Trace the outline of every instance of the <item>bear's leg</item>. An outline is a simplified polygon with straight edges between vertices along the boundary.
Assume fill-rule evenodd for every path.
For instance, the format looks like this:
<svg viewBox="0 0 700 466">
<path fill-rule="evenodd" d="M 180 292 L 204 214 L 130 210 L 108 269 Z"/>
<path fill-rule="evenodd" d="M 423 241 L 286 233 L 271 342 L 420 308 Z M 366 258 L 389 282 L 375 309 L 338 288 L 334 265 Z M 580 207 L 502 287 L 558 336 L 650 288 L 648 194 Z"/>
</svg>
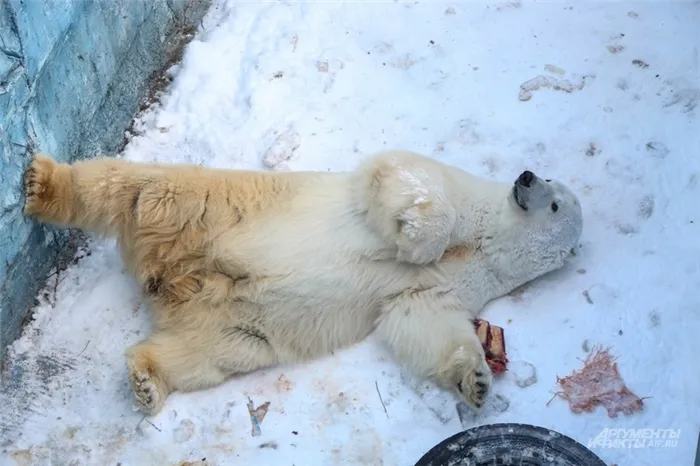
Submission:
<svg viewBox="0 0 700 466">
<path fill-rule="evenodd" d="M 148 415 L 155 415 L 160 411 L 169 393 L 173 391 L 187 392 L 213 387 L 222 383 L 231 376 L 274 365 L 277 361 L 276 355 L 263 334 L 251 327 L 242 324 L 228 326 L 182 330 L 166 330 L 156 332 L 146 340 L 128 349 L 126 355 L 131 384 L 138 409 Z"/>
<path fill-rule="evenodd" d="M 25 214 L 33 216 L 42 221 L 59 226 L 78 228 L 112 234 L 116 222 L 132 216 L 129 211 L 140 186 L 146 182 L 146 177 L 138 175 L 138 167 L 116 159 L 99 159 L 77 162 L 73 164 L 58 163 L 48 156 L 40 153 L 34 156 L 24 176 Z"/>
<path fill-rule="evenodd" d="M 205 220 L 201 218 L 210 206 L 208 192 L 209 186 L 197 180 L 189 181 L 187 176 L 195 171 L 195 167 L 133 163 L 111 158 L 100 158 L 76 162 L 72 164 L 60 163 L 41 153 L 35 155 L 24 175 L 25 213 L 45 222 L 59 226 L 79 228 L 106 234 L 132 234 L 136 227 L 163 230 L 168 228 L 172 230 L 194 219 Z"/>
<path fill-rule="evenodd" d="M 484 403 L 492 384 L 492 374 L 486 362 L 485 355 L 470 317 L 459 301 L 446 291 L 428 290 L 407 292 L 392 300 L 384 307 L 376 330 L 379 337 L 388 344 L 400 362 L 404 364 L 418 376 L 433 378 L 443 387 L 457 391 L 473 409 L 479 409 Z"/>
<path fill-rule="evenodd" d="M 370 226 L 389 243 L 397 248 L 397 259 L 408 263 L 425 264 L 439 260 L 449 245 L 456 221 L 456 212 L 449 195 L 445 177 L 438 163 L 416 154 L 388 152 L 378 155 L 363 164 L 359 169 L 356 178 L 361 208 L 367 212 L 366 217 Z"/>
</svg>

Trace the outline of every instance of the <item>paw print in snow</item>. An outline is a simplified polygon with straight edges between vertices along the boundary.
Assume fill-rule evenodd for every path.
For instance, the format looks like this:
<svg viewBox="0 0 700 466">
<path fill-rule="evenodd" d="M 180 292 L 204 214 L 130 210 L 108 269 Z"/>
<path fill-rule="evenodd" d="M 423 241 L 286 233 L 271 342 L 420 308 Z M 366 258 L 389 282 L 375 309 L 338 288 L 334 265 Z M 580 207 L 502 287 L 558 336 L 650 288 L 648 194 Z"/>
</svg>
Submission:
<svg viewBox="0 0 700 466">
<path fill-rule="evenodd" d="M 646 147 L 646 152 L 654 158 L 659 159 L 665 159 L 670 152 L 666 145 L 660 142 L 656 141 L 651 141 L 646 144 L 645 149 Z"/>
<path fill-rule="evenodd" d="M 666 100 L 664 104 L 664 108 L 675 107 L 679 107 L 683 113 L 691 113 L 697 107 L 700 100 L 700 89 L 686 88 L 688 89 L 681 89 L 675 92 L 673 96 Z"/>
<path fill-rule="evenodd" d="M 604 168 L 608 175 L 617 180 L 638 184 L 644 179 L 644 172 L 640 170 L 637 164 L 630 163 L 626 160 L 620 161 L 620 160 L 612 158 L 606 161 Z"/>
<path fill-rule="evenodd" d="M 655 205 L 655 201 L 654 196 L 650 195 L 645 195 L 641 200 L 638 205 L 638 211 L 637 209 L 638 216 L 644 219 L 650 218 L 653 214 Z"/>
<path fill-rule="evenodd" d="M 262 162 L 267 168 L 274 169 L 282 168 L 283 163 L 291 159 L 295 151 L 300 145 L 300 135 L 291 128 L 279 134 L 273 143 L 268 149 L 263 157 Z"/>
</svg>

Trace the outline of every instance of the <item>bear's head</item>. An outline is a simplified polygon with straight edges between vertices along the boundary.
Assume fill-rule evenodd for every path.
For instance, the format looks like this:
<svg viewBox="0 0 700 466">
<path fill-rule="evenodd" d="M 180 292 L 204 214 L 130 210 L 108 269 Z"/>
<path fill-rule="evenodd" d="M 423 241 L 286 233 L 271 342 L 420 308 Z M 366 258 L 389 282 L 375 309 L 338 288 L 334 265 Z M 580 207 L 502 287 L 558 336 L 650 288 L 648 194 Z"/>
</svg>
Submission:
<svg viewBox="0 0 700 466">
<path fill-rule="evenodd" d="M 578 199 L 570 189 L 558 181 L 540 178 L 530 171 L 524 171 L 515 181 L 509 191 L 490 233 L 484 240 L 484 251 L 497 262 L 496 267 L 502 276 L 520 284 L 527 282 L 539 276 L 562 267 L 569 258 L 576 255 L 583 225 L 581 207 Z"/>
</svg>

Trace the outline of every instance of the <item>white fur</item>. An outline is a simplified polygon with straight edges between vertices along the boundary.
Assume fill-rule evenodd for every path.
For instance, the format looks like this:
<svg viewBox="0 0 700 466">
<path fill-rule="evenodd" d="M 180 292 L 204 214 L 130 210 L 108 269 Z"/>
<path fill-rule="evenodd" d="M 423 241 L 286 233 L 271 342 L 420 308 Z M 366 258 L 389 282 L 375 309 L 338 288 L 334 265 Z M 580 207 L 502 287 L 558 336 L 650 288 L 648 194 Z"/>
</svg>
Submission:
<svg viewBox="0 0 700 466">
<path fill-rule="evenodd" d="M 490 387 L 491 377 L 471 321 L 487 302 L 503 295 L 538 276 L 562 266 L 581 234 L 581 211 L 575 196 L 559 183 L 553 196 L 561 205 L 557 215 L 548 210 L 525 214 L 512 202 L 509 185 L 482 179 L 418 154 L 407 152 L 387 152 L 368 159 L 352 174 L 308 174 L 287 209 L 259 218 L 244 231 L 233 231 L 217 244 L 220 257 L 230 256 L 237 265 L 275 279 L 263 285 L 264 279 L 256 286 L 255 295 L 265 306 L 266 325 L 291 347 L 277 351 L 285 359 L 297 360 L 299 355 L 314 356 L 358 341 L 375 329 L 400 360 L 419 375 L 437 378 L 446 388 L 462 383 L 465 399 L 473 406 L 483 404 L 476 381 Z M 451 247 L 456 253 L 451 257 L 442 257 Z"/>
<path fill-rule="evenodd" d="M 431 377 L 446 388 L 458 390 L 470 406 L 481 407 L 493 380 L 471 320 L 488 302 L 545 273 L 561 267 L 578 242 L 582 229 L 581 210 L 576 198 L 564 185 L 534 177 L 529 187 L 489 181 L 411 152 L 386 152 L 369 158 L 353 173 L 262 173 L 203 169 L 199 167 L 139 165 L 104 158 L 60 166 L 46 156 L 37 156 L 27 173 L 25 212 L 48 222 L 117 234 L 125 260 L 150 297 L 157 330 L 147 340 L 131 348 L 127 355 L 134 393 L 142 411 L 156 413 L 170 391 L 198 389 L 218 384 L 232 375 L 283 362 L 302 361 L 357 342 L 374 331 L 416 375 Z"/>
</svg>

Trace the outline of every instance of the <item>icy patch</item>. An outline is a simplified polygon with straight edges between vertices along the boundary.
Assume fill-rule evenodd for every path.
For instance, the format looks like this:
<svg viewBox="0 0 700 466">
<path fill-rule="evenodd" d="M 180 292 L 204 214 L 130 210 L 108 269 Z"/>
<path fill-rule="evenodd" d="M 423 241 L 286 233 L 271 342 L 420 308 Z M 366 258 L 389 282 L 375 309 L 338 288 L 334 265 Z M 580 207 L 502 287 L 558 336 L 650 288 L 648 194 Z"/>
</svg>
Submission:
<svg viewBox="0 0 700 466">
<path fill-rule="evenodd" d="M 461 424 L 463 428 L 467 429 L 479 424 L 484 420 L 495 418 L 508 410 L 510 406 L 510 401 L 506 396 L 499 393 L 492 393 L 488 398 L 483 408 L 479 411 L 475 411 L 471 408 L 463 401 L 458 402 L 455 407 Z"/>
<path fill-rule="evenodd" d="M 522 388 L 529 387 L 537 382 L 536 368 L 533 365 L 525 361 L 512 361 L 509 365 L 508 370 L 514 377 L 517 386 Z"/>
<path fill-rule="evenodd" d="M 401 378 L 402 382 L 413 390 L 420 398 L 441 423 L 445 424 L 449 422 L 457 412 L 455 408 L 455 397 L 440 387 L 433 381 L 418 377 L 414 375 L 406 369 L 401 369 Z"/>
<path fill-rule="evenodd" d="M 540 75 L 523 83 L 520 87 L 519 100 L 524 101 L 529 101 L 532 97 L 534 91 L 545 88 L 571 93 L 577 90 L 582 90 L 588 82 L 595 78 L 592 76 L 584 76 L 575 83 L 565 79 L 550 76 Z"/>
</svg>

